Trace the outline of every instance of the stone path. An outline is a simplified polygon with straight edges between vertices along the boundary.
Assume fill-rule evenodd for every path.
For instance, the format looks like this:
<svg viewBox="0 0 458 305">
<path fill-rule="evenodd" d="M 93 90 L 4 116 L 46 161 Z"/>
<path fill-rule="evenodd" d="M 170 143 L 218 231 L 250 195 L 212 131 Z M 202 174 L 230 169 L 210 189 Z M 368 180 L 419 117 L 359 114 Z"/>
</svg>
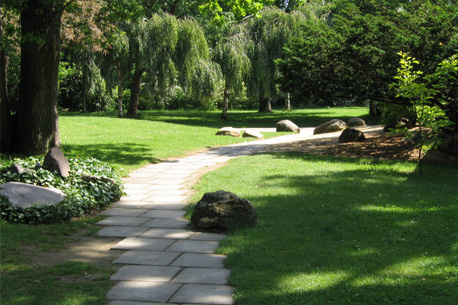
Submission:
<svg viewBox="0 0 458 305">
<path fill-rule="evenodd" d="M 188 178 L 203 168 L 227 161 L 235 157 L 253 154 L 261 150 L 268 145 L 303 140 L 313 133 L 313 128 L 303 128 L 300 134 L 293 134 L 271 139 L 254 141 L 212 149 L 206 152 L 173 161 L 149 165 L 131 173 L 124 181 L 126 196 L 100 214 L 110 216 L 98 223 L 104 227 L 97 233 L 101 236 L 125 238 L 112 248 L 126 251 L 112 263 L 124 265 L 110 278 L 118 283 L 107 293 L 108 305 L 210 304 L 233 304 L 232 300 L 233 288 L 226 284 L 230 272 L 223 267 L 224 256 L 213 254 L 219 240 L 225 237 L 221 234 L 194 232 L 188 229 L 188 221 L 182 218 L 185 213 L 184 209 L 188 197 L 185 184 Z"/>
</svg>

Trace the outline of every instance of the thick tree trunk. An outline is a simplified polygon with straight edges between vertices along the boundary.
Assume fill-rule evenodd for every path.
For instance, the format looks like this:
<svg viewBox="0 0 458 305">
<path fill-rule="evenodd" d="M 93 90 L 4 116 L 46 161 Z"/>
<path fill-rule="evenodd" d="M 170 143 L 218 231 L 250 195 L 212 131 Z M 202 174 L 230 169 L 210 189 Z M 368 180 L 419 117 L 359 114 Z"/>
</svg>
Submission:
<svg viewBox="0 0 458 305">
<path fill-rule="evenodd" d="M 0 104 L 0 152 L 11 152 L 11 147 L 12 131 L 10 109 L 8 98 L 7 82 L 7 78 L 8 58 L 4 50 L 2 45 L 0 44 Z M 0 15 L 0 36 L 3 36 L 2 21 Z"/>
<path fill-rule="evenodd" d="M 271 107 L 270 98 L 261 98 L 260 101 L 259 112 L 273 112 Z"/>
<path fill-rule="evenodd" d="M 137 116 L 138 114 L 138 105 L 139 97 L 141 82 L 141 78 L 144 71 L 144 69 L 140 68 L 135 70 L 135 72 L 133 76 L 133 80 L 131 89 L 131 93 L 130 97 L 129 106 L 128 110 L 127 115 L 132 116 Z"/>
<path fill-rule="evenodd" d="M 227 84 L 226 84 L 224 92 L 223 103 L 222 108 L 222 112 L 221 119 L 223 120 L 227 120 L 228 103 L 229 99 L 229 88 Z"/>
<path fill-rule="evenodd" d="M 17 133 L 13 140 L 16 151 L 25 154 L 46 153 L 51 147 L 60 146 L 60 139 L 58 125 L 57 100 L 58 86 L 58 75 L 60 40 L 61 11 L 53 1 L 45 1 L 28 0 L 21 14 L 21 24 L 23 41 L 21 47 L 21 72 L 19 106 L 17 110 Z"/>
<path fill-rule="evenodd" d="M 122 96 L 123 92 L 122 87 L 122 75 L 121 66 L 119 62 L 117 62 L 117 69 L 118 87 L 118 95 L 117 99 L 118 105 L 118 118 L 121 118 L 123 113 L 122 100 Z"/>
</svg>

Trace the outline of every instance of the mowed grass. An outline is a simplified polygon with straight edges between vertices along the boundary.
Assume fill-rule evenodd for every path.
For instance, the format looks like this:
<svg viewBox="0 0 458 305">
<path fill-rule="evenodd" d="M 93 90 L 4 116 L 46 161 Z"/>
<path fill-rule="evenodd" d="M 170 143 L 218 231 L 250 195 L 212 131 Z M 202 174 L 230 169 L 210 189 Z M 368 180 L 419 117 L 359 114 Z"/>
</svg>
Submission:
<svg viewBox="0 0 458 305">
<path fill-rule="evenodd" d="M 89 114 L 73 113 L 62 113 L 59 118 L 62 147 L 65 154 L 92 156 L 111 164 L 120 171 L 122 175 L 127 175 L 131 170 L 136 169 L 149 163 L 156 163 L 171 157 L 180 157 L 189 152 L 202 149 L 253 140 L 252 139 L 215 136 L 216 131 L 223 126 L 230 126 L 238 128 L 269 127 L 275 127 L 277 122 L 283 119 L 290 119 L 301 127 L 313 127 L 325 122 L 330 119 L 335 118 L 346 120 L 351 117 L 362 117 L 368 120 L 368 109 L 363 107 L 342 107 L 340 108 L 308 109 L 296 110 L 288 112 L 277 111 L 273 113 L 259 113 L 255 111 L 231 111 L 228 122 L 220 120 L 220 111 L 141 111 L 138 119 L 118 119 L 114 112 Z M 266 138 L 282 135 L 275 133 L 263 133 Z"/>
<path fill-rule="evenodd" d="M 456 304 L 458 297 L 458 166 L 427 165 L 423 175 L 413 173 L 416 163 L 408 163 L 286 154 L 267 154 L 231 160 L 229 165 L 207 174 L 197 186 L 196 202 L 204 193 L 221 189 L 232 192 L 250 201 L 259 214 L 257 227 L 237 230 L 220 243 L 219 252 L 227 255 L 226 265 L 231 269 L 230 284 L 236 288 L 235 304 L 406 304 Z"/>
</svg>

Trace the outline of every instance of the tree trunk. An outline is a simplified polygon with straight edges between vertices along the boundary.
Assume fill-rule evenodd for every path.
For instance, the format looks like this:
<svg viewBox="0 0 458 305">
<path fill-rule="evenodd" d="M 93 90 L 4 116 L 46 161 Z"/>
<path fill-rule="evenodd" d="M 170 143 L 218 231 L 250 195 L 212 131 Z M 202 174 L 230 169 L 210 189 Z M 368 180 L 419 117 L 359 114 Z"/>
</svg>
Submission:
<svg viewBox="0 0 458 305">
<path fill-rule="evenodd" d="M 227 84 L 228 83 L 226 83 L 223 100 L 222 111 L 221 119 L 223 120 L 227 120 L 228 103 L 229 99 L 229 88 Z"/>
<path fill-rule="evenodd" d="M 121 66 L 119 62 L 117 62 L 118 89 L 118 95 L 117 99 L 118 105 L 118 118 L 121 118 L 123 113 L 122 100 L 123 91 L 122 88 L 122 75 Z"/>
<path fill-rule="evenodd" d="M 83 113 L 87 112 L 87 96 L 88 78 L 88 69 L 86 61 L 83 65 L 82 69 L 82 111 Z"/>
<path fill-rule="evenodd" d="M 52 1 L 44 1 L 28 0 L 21 13 L 22 42 L 21 47 L 21 71 L 19 105 L 17 112 L 17 134 L 13 140 L 16 151 L 25 154 L 45 153 L 52 147 L 60 146 L 60 139 L 58 125 L 57 100 L 58 88 L 58 75 L 60 40 L 60 30 L 62 9 L 57 7 L 56 3 Z"/>
<path fill-rule="evenodd" d="M 287 96 L 285 103 L 285 109 L 286 111 L 290 111 L 291 109 L 290 97 L 290 93 L 288 91 Z"/>
<path fill-rule="evenodd" d="M 261 98 L 260 101 L 259 112 L 273 112 L 271 107 L 270 98 Z"/>
<path fill-rule="evenodd" d="M 127 115 L 132 116 L 137 116 L 138 114 L 138 105 L 139 97 L 141 82 L 141 78 L 144 71 L 145 70 L 141 68 L 137 68 L 139 69 L 136 69 L 134 74 L 133 79 L 129 104 Z"/>
<path fill-rule="evenodd" d="M 10 108 L 8 99 L 7 80 L 7 76 L 8 58 L 2 44 L 0 42 L 0 108 L 0 152 L 10 152 L 11 148 L 12 130 L 14 130 L 11 125 L 11 119 Z M 3 36 L 2 22 L 0 14 L 0 36 Z"/>
</svg>

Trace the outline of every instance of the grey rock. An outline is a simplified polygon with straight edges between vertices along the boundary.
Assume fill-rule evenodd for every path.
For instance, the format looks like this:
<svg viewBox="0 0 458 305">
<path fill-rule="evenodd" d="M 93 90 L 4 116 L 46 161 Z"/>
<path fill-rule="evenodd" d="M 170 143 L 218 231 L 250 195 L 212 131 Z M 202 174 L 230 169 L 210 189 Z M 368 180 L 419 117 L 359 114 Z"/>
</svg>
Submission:
<svg viewBox="0 0 458 305">
<path fill-rule="evenodd" d="M 347 124 L 343 121 L 338 119 L 334 119 L 320 125 L 314 129 L 314 134 L 319 134 L 335 132 L 342 130 L 346 128 L 347 128 Z"/>
<path fill-rule="evenodd" d="M 41 187 L 23 183 L 15 182 L 9 182 L 4 184 L 0 185 L 0 192 L 3 196 L 7 197 L 14 207 L 27 208 L 31 207 L 33 205 L 40 205 L 49 206 L 56 205 L 64 199 L 65 195 L 62 191 L 55 189 Z"/>
<path fill-rule="evenodd" d="M 260 132 L 251 130 L 246 130 L 243 135 L 243 137 L 257 138 L 258 139 L 264 138 L 264 137 Z"/>
<path fill-rule="evenodd" d="M 339 143 L 358 142 L 362 142 L 366 140 L 364 133 L 358 130 L 350 128 L 346 128 L 339 137 Z"/>
<path fill-rule="evenodd" d="M 62 177 L 68 177 L 69 175 L 70 168 L 69 163 L 62 152 L 58 149 L 55 147 L 50 149 L 50 150 L 46 155 L 44 159 L 43 167 L 51 171 L 56 173 Z"/>
<path fill-rule="evenodd" d="M 360 118 L 350 118 L 348 121 L 348 126 L 350 127 L 361 126 L 365 126 L 366 124 L 364 120 Z"/>
<path fill-rule="evenodd" d="M 206 193 L 198 203 L 197 203 L 191 216 L 191 222 L 194 227 L 198 229 L 207 230 L 215 232 L 221 232 L 235 226 L 243 226 L 256 224 L 257 220 L 257 213 L 251 205 L 248 200 L 242 199 L 233 193 L 220 190 L 212 193 Z"/>
<path fill-rule="evenodd" d="M 409 129 L 413 127 L 413 122 L 409 119 L 405 118 L 401 118 L 399 119 L 393 120 L 389 122 L 385 125 L 383 130 L 384 132 L 388 132 L 392 130 L 404 128 L 408 128 Z"/>
<path fill-rule="evenodd" d="M 27 168 L 23 168 L 23 167 L 15 163 L 16 164 L 14 164 L 10 167 L 10 171 L 13 173 L 17 174 L 21 174 L 27 172 L 32 172 L 33 170 Z"/>
<path fill-rule="evenodd" d="M 279 132 L 293 132 L 300 133 L 300 128 L 290 120 L 283 120 L 276 123 L 276 131 Z"/>
<path fill-rule="evenodd" d="M 216 135 L 222 135 L 227 136 L 240 137 L 241 135 L 241 134 L 240 130 L 236 129 L 232 127 L 224 127 L 222 128 L 216 132 Z"/>
</svg>

